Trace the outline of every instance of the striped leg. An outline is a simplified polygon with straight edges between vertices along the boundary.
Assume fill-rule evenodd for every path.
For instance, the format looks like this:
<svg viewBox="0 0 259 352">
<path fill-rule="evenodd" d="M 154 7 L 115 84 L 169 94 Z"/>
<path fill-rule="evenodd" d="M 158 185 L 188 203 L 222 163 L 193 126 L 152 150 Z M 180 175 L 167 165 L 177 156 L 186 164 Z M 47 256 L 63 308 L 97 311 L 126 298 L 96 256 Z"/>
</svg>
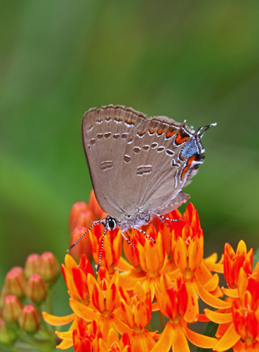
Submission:
<svg viewBox="0 0 259 352">
<path fill-rule="evenodd" d="M 132 227 L 143 234 L 155 243 L 155 240 L 144 231 L 140 229 L 137 227 Z"/>
</svg>

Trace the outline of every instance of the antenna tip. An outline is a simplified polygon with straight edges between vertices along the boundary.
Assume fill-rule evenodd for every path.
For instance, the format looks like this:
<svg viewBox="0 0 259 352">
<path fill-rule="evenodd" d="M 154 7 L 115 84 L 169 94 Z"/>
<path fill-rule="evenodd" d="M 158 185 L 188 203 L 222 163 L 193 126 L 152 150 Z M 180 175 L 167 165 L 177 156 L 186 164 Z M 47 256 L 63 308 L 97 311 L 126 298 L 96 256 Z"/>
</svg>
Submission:
<svg viewBox="0 0 259 352">
<path fill-rule="evenodd" d="M 212 122 L 210 126 L 217 126 L 217 122 L 213 123 Z"/>
</svg>

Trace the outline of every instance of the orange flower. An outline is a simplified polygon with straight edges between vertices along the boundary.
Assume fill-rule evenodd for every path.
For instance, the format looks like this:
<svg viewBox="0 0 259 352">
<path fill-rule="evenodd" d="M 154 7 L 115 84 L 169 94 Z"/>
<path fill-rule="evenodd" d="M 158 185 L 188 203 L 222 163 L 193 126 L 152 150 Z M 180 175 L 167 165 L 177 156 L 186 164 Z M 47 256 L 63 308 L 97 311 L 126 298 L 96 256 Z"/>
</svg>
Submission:
<svg viewBox="0 0 259 352">
<path fill-rule="evenodd" d="M 77 329 L 73 329 L 73 344 L 75 352 L 84 352 L 82 351 L 89 352 L 99 352 L 99 339 L 102 335 L 101 334 L 98 330 L 97 324 L 95 320 L 92 321 L 92 323 L 88 324 L 82 319 L 79 319 Z"/>
<path fill-rule="evenodd" d="M 152 312 L 151 297 L 151 293 L 149 289 L 146 294 L 140 282 L 137 282 L 135 286 L 133 291 L 133 295 L 131 296 L 121 287 L 119 288 L 121 297 L 120 302 L 121 310 L 120 314 L 121 318 L 125 324 L 121 323 L 119 327 L 119 325 L 116 326 L 121 334 L 127 332 L 130 338 L 132 350 L 135 351 L 150 351 L 155 344 L 155 341 L 158 337 L 156 332 L 150 332 L 147 330 L 145 328 L 150 321 Z"/>
<path fill-rule="evenodd" d="M 202 231 L 200 225 L 198 214 L 193 205 L 189 202 L 187 209 L 182 218 L 179 222 L 175 224 L 172 237 L 172 257 L 177 268 L 178 269 L 168 274 L 171 279 L 175 278 L 180 273 L 185 283 L 188 295 L 188 301 L 185 316 L 185 320 L 190 323 L 198 321 L 199 313 L 198 298 L 200 298 L 206 303 L 216 308 L 228 308 L 229 304 L 217 298 L 222 295 L 221 291 L 218 286 L 219 278 L 217 274 L 212 275 L 206 261 L 203 258 L 203 244 L 204 240 Z"/>
<path fill-rule="evenodd" d="M 125 271 L 120 275 L 120 282 L 123 287 L 129 290 L 132 289 L 137 281 L 141 281 L 145 290 L 151 289 L 151 295 L 152 301 L 156 294 L 156 285 L 160 280 L 162 274 L 166 272 L 173 281 L 180 273 L 185 283 L 188 294 L 188 301 L 185 319 L 188 322 L 196 322 L 199 318 L 199 310 L 198 301 L 199 297 L 206 303 L 216 308 L 228 308 L 230 304 L 219 299 L 222 293 L 218 285 L 219 278 L 217 274 L 212 275 L 210 270 L 215 269 L 222 272 L 223 268 L 222 264 L 215 264 L 212 257 L 207 260 L 203 259 L 203 233 L 201 229 L 198 214 L 193 205 L 189 203 L 186 211 L 182 217 L 179 211 L 172 212 L 168 216 L 174 219 L 178 219 L 181 221 L 169 223 L 170 229 L 160 222 L 158 225 L 161 230 L 164 229 L 168 237 L 172 237 L 170 241 L 151 224 L 146 231 L 148 235 L 155 239 L 155 243 L 142 235 L 139 231 L 132 230 L 131 241 L 135 248 L 134 250 L 124 242 L 124 247 L 125 255 L 133 265 L 129 265 L 121 258 L 118 267 L 118 268 Z M 171 243 L 171 253 L 169 252 L 168 243 Z M 157 305 L 153 304 L 153 310 L 157 309 Z M 167 248 L 167 255 L 165 251 L 165 245 Z"/>
<path fill-rule="evenodd" d="M 203 348 L 216 348 L 222 352 L 227 345 L 225 337 L 229 338 L 228 329 L 236 332 L 231 335 L 231 342 L 235 349 L 243 343 L 250 346 L 257 346 L 258 334 L 254 325 L 257 318 L 257 294 L 259 275 L 251 271 L 251 251 L 247 253 L 246 248 L 240 244 L 237 255 L 226 245 L 224 267 L 224 272 L 230 283 L 230 289 L 223 289 L 228 298 L 224 301 L 218 298 L 223 295 L 218 285 L 218 275 L 211 272 L 223 272 L 223 262 L 216 263 L 217 255 L 213 253 L 209 258 L 203 259 L 204 238 L 198 215 L 193 205 L 189 204 L 183 216 L 177 209 L 167 216 L 178 221 L 165 224 L 157 219 L 143 229 L 148 236 L 134 229 L 127 231 L 133 247 L 124 241 L 124 251 L 127 261 L 121 257 L 122 241 L 120 230 L 108 231 L 104 238 L 102 225 L 98 224 L 89 231 L 89 237 L 93 258 L 97 264 L 103 240 L 101 265 L 96 279 L 91 264 L 83 254 L 78 265 L 72 257 L 67 255 L 62 270 L 70 298 L 69 302 L 73 312 L 70 316 L 60 318 L 44 313 L 45 320 L 53 325 L 72 323 L 68 331 L 55 333 L 62 341 L 57 348 L 62 349 L 74 346 L 75 351 L 99 352 L 161 351 L 166 352 L 173 347 L 174 351 L 185 352 L 189 351 L 188 341 Z M 92 192 L 89 206 L 78 203 L 71 214 L 71 227 L 81 225 L 84 214 L 92 212 L 92 219 L 104 216 Z M 198 320 L 204 321 L 211 317 L 212 322 L 221 319 L 217 334 L 217 339 L 200 335 L 190 330 L 187 325 Z M 165 316 L 169 319 L 161 335 L 151 331 L 149 325 L 154 310 L 159 310 L 160 317 Z M 222 310 L 216 312 L 206 311 L 206 318 L 199 314 L 198 298 L 211 306 Z M 83 233 L 84 227 L 79 231 L 77 226 L 73 230 Z M 252 312 L 249 316 L 245 314 L 250 308 Z M 119 341 L 118 334 L 122 336 Z"/>
<path fill-rule="evenodd" d="M 156 241 L 154 242 L 146 237 L 138 231 L 133 229 L 131 236 L 132 237 L 131 241 L 134 247 L 134 249 L 126 243 L 124 241 L 124 250 L 127 257 L 132 262 L 133 266 L 126 263 L 126 261 L 121 258 L 118 266 L 119 269 L 125 270 L 120 276 L 120 283 L 124 288 L 128 290 L 132 289 L 138 281 L 141 281 L 146 292 L 150 289 L 151 293 L 151 299 L 153 300 L 155 293 L 155 285 L 160 279 L 161 274 L 164 272 L 164 266 L 166 262 L 166 256 L 164 248 L 162 233 L 158 233 L 152 223 L 145 232 Z"/>
<path fill-rule="evenodd" d="M 120 340 L 119 341 L 118 334 L 114 329 L 111 329 L 108 334 L 107 342 L 106 342 L 102 339 L 99 340 L 99 342 L 100 352 L 131 352 L 132 350 L 130 346 L 130 341 L 129 337 L 127 333 L 123 334 Z"/>
<path fill-rule="evenodd" d="M 73 258 L 69 255 L 66 255 L 65 260 L 65 265 L 61 266 L 63 275 L 68 288 L 68 292 L 72 299 L 82 302 L 85 306 L 89 306 L 90 302 L 90 295 L 88 282 L 87 280 L 88 276 L 94 276 L 93 270 L 90 263 L 87 259 L 85 255 L 82 256 L 80 262 L 79 267 Z M 57 317 L 44 312 L 42 317 L 50 324 L 56 326 L 60 326 L 65 325 L 72 322 L 69 331 L 64 333 L 57 332 L 58 337 L 63 340 L 56 348 L 62 349 L 66 349 L 73 346 L 73 330 L 78 328 L 78 323 L 79 319 L 74 313 L 70 315 L 62 317 Z M 92 320 L 94 320 L 94 315 L 92 315 Z"/>
<path fill-rule="evenodd" d="M 103 240 L 103 244 L 101 260 L 100 266 L 104 266 L 112 276 L 115 266 L 117 266 L 121 254 L 122 244 L 122 237 L 117 229 L 112 231 L 108 231 L 103 239 L 103 226 L 97 223 L 89 233 L 92 255 L 94 260 L 96 264 L 98 264 L 100 255 L 101 244 Z"/>
<path fill-rule="evenodd" d="M 188 300 L 188 295 L 185 283 L 184 283 L 181 275 L 179 275 L 173 284 L 168 275 L 164 274 L 161 278 L 157 288 L 157 298 L 160 310 L 162 314 L 169 318 L 169 321 L 166 325 L 158 341 L 152 351 L 152 352 L 169 351 L 172 346 L 174 352 L 189 352 L 188 339 L 197 346 L 204 348 L 211 348 L 216 344 L 216 339 L 200 335 L 188 329 L 186 321 L 184 319 L 186 312 Z"/>
<path fill-rule="evenodd" d="M 253 248 L 247 254 L 247 249 L 244 241 L 240 241 L 238 245 L 236 253 L 234 251 L 232 247 L 227 243 L 225 244 L 224 253 L 224 276 L 229 287 L 229 288 L 233 289 L 238 286 L 238 278 L 241 266 L 248 275 L 252 273 L 253 263 Z"/>
<path fill-rule="evenodd" d="M 250 260 L 251 251 L 247 253 L 245 242 L 240 241 L 237 250 L 236 255 L 228 243 L 225 247 L 225 255 L 227 251 L 227 258 L 224 262 L 224 271 L 225 275 L 228 279 L 228 283 L 236 288 L 224 289 L 224 293 L 228 296 L 227 301 L 231 303 L 231 308 L 224 311 L 213 312 L 205 308 L 205 314 L 210 320 L 220 324 L 216 335 L 219 339 L 218 343 L 214 346 L 215 351 L 225 351 L 232 347 L 234 352 L 247 351 L 255 351 L 259 350 L 259 264 L 257 264 L 253 273 L 250 273 L 251 265 L 250 267 L 251 259 Z"/>
</svg>

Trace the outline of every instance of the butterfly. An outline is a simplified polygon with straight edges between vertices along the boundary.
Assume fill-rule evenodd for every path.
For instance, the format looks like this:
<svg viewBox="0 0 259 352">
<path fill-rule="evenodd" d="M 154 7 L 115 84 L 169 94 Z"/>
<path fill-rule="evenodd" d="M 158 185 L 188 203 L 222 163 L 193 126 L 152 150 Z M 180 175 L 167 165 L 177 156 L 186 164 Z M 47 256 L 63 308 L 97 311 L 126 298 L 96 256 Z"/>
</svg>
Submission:
<svg viewBox="0 0 259 352">
<path fill-rule="evenodd" d="M 82 122 L 82 135 L 83 145 L 92 183 L 96 197 L 102 209 L 109 215 L 105 218 L 94 223 L 88 230 L 98 223 L 102 223 L 105 229 L 104 236 L 109 231 L 117 228 L 122 229 L 121 233 L 127 242 L 131 244 L 125 233 L 129 228 L 134 228 L 148 236 L 140 227 L 149 223 L 155 215 L 162 219 L 164 214 L 171 212 L 189 199 L 189 195 L 181 190 L 190 183 L 190 179 L 197 173 L 199 166 L 203 163 L 205 151 L 200 140 L 207 129 L 216 124 L 199 127 L 196 131 L 192 128 L 188 128 L 185 122 L 179 123 L 165 116 L 160 116 L 148 118 L 143 113 L 121 106 L 108 105 L 100 109 L 92 108 L 85 113 Z M 101 259 L 102 246 L 99 254 Z M 100 264 L 100 258 L 97 270 Z"/>
</svg>

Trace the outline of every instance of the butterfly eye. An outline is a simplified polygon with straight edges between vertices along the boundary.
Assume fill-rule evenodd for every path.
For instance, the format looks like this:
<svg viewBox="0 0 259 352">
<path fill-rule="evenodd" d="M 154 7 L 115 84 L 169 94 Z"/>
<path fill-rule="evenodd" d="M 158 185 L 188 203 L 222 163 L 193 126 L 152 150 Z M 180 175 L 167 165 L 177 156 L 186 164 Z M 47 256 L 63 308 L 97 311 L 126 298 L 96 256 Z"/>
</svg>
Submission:
<svg viewBox="0 0 259 352">
<path fill-rule="evenodd" d="M 107 217 L 106 222 L 107 229 L 110 231 L 114 229 L 115 227 L 116 229 L 117 223 L 115 219 L 111 217 Z"/>
</svg>

